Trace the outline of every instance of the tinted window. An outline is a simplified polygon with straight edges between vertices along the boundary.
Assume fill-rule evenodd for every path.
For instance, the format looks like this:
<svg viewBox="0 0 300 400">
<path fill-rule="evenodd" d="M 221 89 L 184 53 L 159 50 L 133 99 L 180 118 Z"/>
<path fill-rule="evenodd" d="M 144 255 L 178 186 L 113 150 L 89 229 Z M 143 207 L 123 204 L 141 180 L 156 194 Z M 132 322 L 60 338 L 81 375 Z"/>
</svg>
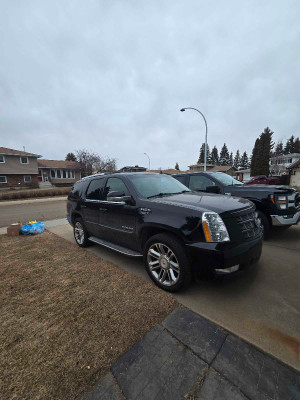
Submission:
<svg viewBox="0 0 300 400">
<path fill-rule="evenodd" d="M 168 175 L 160 174 L 137 174 L 129 177 L 134 186 L 138 193 L 144 197 L 150 197 L 158 195 L 161 193 L 167 194 L 171 194 L 180 193 L 184 191 L 189 191 L 189 189 L 174 178 Z"/>
<path fill-rule="evenodd" d="M 176 179 L 183 184 L 184 184 L 184 183 L 186 179 L 186 177 L 184 176 L 175 176 L 175 180 Z"/>
<path fill-rule="evenodd" d="M 191 176 L 190 177 L 190 181 L 189 188 L 192 190 L 196 190 L 205 191 L 208 185 L 209 186 L 213 186 L 216 184 L 212 180 L 205 176 L 193 175 Z"/>
<path fill-rule="evenodd" d="M 86 198 L 92 200 L 103 200 L 103 196 L 104 178 L 99 178 L 101 179 L 95 179 L 91 181 L 88 187 L 86 195 Z"/>
<path fill-rule="evenodd" d="M 115 191 L 119 191 L 124 192 L 125 196 L 130 195 L 130 194 L 126 186 L 123 181 L 119 178 L 109 178 L 107 181 L 105 191 L 105 197 L 110 192 Z"/>
<path fill-rule="evenodd" d="M 78 182 L 73 186 L 72 193 L 73 196 L 77 196 L 82 197 L 88 183 L 88 181 L 81 181 L 83 182 Z"/>
</svg>

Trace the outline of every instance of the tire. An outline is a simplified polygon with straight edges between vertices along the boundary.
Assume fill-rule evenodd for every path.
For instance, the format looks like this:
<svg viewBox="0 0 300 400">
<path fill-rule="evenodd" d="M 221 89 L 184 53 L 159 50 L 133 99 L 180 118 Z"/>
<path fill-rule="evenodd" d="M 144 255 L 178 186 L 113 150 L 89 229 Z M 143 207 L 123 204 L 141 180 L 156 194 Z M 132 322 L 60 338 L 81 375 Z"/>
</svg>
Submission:
<svg viewBox="0 0 300 400">
<path fill-rule="evenodd" d="M 270 223 L 267 217 L 262 211 L 258 210 L 258 216 L 260 219 L 264 229 L 264 239 L 268 238 L 269 234 L 270 234 L 270 230 L 271 228 Z"/>
<path fill-rule="evenodd" d="M 185 249 L 181 242 L 174 236 L 170 234 L 158 234 L 151 237 L 146 243 L 144 249 L 144 262 L 146 270 L 149 276 L 156 285 L 162 289 L 169 292 L 175 292 L 188 286 L 192 279 L 192 275 L 191 266 Z M 150 263 L 154 264 L 152 267 Z"/>
<path fill-rule="evenodd" d="M 88 239 L 89 236 L 87 231 L 81 218 L 77 218 L 74 222 L 74 230 L 73 228 L 74 236 L 75 240 L 78 246 L 82 247 L 86 247 L 90 245 L 90 243 Z"/>
</svg>

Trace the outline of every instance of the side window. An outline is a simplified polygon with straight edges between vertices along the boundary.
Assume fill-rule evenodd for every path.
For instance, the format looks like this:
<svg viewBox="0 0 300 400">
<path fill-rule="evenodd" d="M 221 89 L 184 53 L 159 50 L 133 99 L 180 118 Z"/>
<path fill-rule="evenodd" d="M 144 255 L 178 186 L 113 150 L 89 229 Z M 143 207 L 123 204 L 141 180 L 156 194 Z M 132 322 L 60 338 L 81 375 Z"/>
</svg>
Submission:
<svg viewBox="0 0 300 400">
<path fill-rule="evenodd" d="M 184 182 L 186 181 L 186 177 L 184 176 L 179 176 L 174 178 L 176 179 L 183 184 L 186 184 Z"/>
<path fill-rule="evenodd" d="M 194 175 L 190 176 L 190 181 L 189 188 L 192 190 L 206 191 L 207 186 L 215 186 L 215 182 L 210 179 L 207 177 L 205 176 Z"/>
<path fill-rule="evenodd" d="M 87 182 L 86 181 L 76 182 L 72 189 L 72 193 L 73 197 L 82 197 L 83 194 L 86 188 L 87 184 Z"/>
<path fill-rule="evenodd" d="M 119 178 L 109 178 L 107 181 L 105 191 L 105 200 L 108 193 L 114 191 L 119 191 L 124 192 L 125 196 L 130 195 L 130 194 L 126 186 L 123 181 Z"/>
<path fill-rule="evenodd" d="M 86 199 L 95 200 L 103 200 L 103 192 L 104 182 L 105 182 L 104 178 L 100 178 L 102 179 L 95 179 L 91 181 L 88 187 L 86 195 Z"/>
</svg>

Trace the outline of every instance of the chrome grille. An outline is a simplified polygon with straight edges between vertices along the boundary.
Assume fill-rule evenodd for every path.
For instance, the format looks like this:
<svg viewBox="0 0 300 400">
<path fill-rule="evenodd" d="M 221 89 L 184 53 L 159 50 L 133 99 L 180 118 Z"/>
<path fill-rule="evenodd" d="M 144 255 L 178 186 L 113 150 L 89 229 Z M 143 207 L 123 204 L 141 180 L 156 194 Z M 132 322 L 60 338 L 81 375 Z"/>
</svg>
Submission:
<svg viewBox="0 0 300 400">
<path fill-rule="evenodd" d="M 251 239 L 256 237 L 260 235 L 262 230 L 262 227 L 258 226 L 257 225 L 255 221 L 256 219 L 256 212 L 252 211 L 235 217 L 235 219 L 238 224 L 238 225 L 241 230 L 242 234 L 245 239 Z"/>
</svg>

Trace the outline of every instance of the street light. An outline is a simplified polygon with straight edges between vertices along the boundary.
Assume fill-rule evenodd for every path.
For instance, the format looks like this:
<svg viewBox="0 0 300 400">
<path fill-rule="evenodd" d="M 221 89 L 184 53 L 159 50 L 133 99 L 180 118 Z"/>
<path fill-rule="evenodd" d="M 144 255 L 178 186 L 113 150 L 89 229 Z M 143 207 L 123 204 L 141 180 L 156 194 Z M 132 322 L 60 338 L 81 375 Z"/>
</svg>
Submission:
<svg viewBox="0 0 300 400">
<path fill-rule="evenodd" d="M 207 123 L 205 118 L 201 111 L 198 110 L 198 109 L 190 107 L 187 107 L 183 108 L 179 111 L 183 112 L 188 109 L 194 110 L 201 114 L 204 120 L 206 129 L 205 140 L 205 146 L 204 163 L 204 171 L 206 171 L 207 163 L 207 129 Z"/>
<path fill-rule="evenodd" d="M 148 170 L 150 170 L 150 158 L 147 153 L 144 153 L 144 156 L 145 154 L 148 158 L 148 162 L 149 166 Z"/>
</svg>

